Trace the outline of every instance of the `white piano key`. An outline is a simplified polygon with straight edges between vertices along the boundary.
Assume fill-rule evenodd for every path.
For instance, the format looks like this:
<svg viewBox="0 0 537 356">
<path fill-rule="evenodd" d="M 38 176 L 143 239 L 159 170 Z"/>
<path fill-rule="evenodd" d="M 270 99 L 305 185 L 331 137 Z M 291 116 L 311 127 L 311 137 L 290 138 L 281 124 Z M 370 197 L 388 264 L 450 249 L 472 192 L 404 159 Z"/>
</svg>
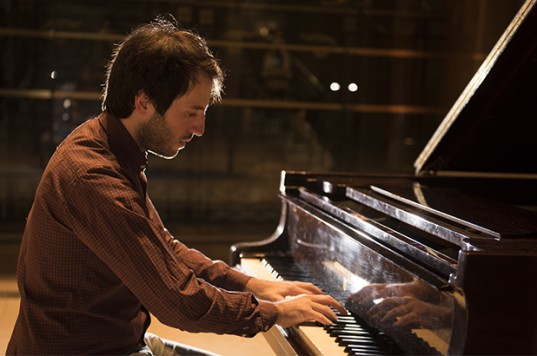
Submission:
<svg viewBox="0 0 537 356">
<path fill-rule="evenodd" d="M 312 354 L 317 356 L 328 355 L 332 356 L 347 355 L 349 354 L 344 351 L 344 347 L 339 345 L 334 338 L 329 335 L 321 326 L 297 326 L 297 334 L 301 336 L 304 343 L 312 353 Z"/>
<path fill-rule="evenodd" d="M 302 345 L 309 350 L 312 355 L 320 356 L 327 355 L 333 356 L 348 355 L 344 350 L 344 347 L 339 345 L 334 338 L 327 333 L 321 326 L 302 326 L 293 327 L 293 333 L 299 338 Z M 260 259 L 252 258 L 245 258 L 241 260 L 241 267 L 244 273 L 251 275 L 257 278 L 272 280 L 282 280 L 282 278 L 274 274 L 274 271 L 269 271 Z M 278 354 L 292 355 L 291 350 L 284 345 L 288 342 L 284 340 L 289 336 L 281 327 L 275 326 L 265 333 L 265 337 Z"/>
</svg>

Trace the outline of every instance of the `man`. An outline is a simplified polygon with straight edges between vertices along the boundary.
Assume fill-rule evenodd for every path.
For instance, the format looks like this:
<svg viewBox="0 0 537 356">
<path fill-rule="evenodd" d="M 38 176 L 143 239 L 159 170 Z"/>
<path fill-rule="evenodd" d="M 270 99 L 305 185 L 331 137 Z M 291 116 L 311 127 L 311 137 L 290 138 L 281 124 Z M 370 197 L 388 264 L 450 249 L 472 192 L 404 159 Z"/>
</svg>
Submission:
<svg viewBox="0 0 537 356">
<path fill-rule="evenodd" d="M 277 323 L 285 327 L 308 321 L 330 324 L 336 317 L 331 307 L 344 313 L 343 307 L 311 284 L 267 281 L 251 278 L 218 261 L 212 261 L 196 250 L 189 249 L 171 236 L 164 226 L 146 193 L 146 152 L 172 159 L 195 136 L 202 136 L 205 128 L 205 113 L 210 103 L 220 99 L 223 80 L 222 71 L 203 39 L 161 18 L 133 31 L 117 48 L 108 67 L 101 115 L 75 129 L 56 150 L 43 174 L 26 225 L 18 263 L 18 282 L 21 298 L 19 315 L 7 350 L 7 354 L 101 354 L 162 353 L 165 346 L 169 352 L 190 353 L 180 344 L 167 344 L 157 337 L 146 333 L 152 314 L 165 324 L 188 331 L 222 333 L 251 336 Z"/>
</svg>

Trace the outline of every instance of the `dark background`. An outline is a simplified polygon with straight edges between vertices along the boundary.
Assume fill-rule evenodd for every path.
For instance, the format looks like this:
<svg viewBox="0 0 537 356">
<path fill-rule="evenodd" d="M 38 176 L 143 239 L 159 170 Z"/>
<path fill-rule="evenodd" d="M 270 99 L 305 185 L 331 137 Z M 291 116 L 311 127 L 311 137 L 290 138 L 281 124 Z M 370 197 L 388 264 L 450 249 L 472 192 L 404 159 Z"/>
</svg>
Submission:
<svg viewBox="0 0 537 356">
<path fill-rule="evenodd" d="M 228 246 L 234 242 L 266 238 L 276 226 L 280 210 L 277 194 L 281 170 L 302 170 L 322 172 L 351 172 L 412 173 L 414 161 L 442 119 L 509 23 L 522 3 L 514 0 L 325 0 L 300 1 L 118 0 L 111 1 L 32 0 L 1 0 L 0 37 L 1 59 L 0 84 L 0 258 L 12 271 L 23 228 L 42 171 L 57 144 L 77 125 L 99 114 L 104 68 L 116 43 L 133 28 L 162 14 L 171 13 L 185 28 L 193 28 L 206 39 L 228 73 L 223 102 L 208 109 L 206 135 L 192 142 L 176 159 L 169 161 L 151 157 L 148 170 L 149 192 L 163 219 L 177 237 L 213 257 L 227 259 Z M 339 92 L 329 89 L 332 82 L 340 83 Z M 357 84 L 357 91 L 347 90 L 349 83 Z"/>
</svg>

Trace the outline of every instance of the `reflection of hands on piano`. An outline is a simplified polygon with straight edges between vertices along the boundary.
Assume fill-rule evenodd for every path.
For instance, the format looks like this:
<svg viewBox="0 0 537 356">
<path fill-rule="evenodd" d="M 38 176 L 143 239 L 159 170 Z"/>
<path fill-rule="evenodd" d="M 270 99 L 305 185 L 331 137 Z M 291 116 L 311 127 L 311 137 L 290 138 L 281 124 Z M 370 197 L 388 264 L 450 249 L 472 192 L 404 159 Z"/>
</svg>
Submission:
<svg viewBox="0 0 537 356">
<path fill-rule="evenodd" d="M 409 283 L 375 284 L 371 284 L 366 286 L 356 293 L 351 296 L 351 302 L 361 310 L 362 317 L 368 320 L 373 325 L 379 328 L 396 327 L 418 327 L 434 329 L 442 328 L 449 324 L 452 313 L 452 308 L 444 305 L 438 300 L 430 300 L 430 297 L 438 294 L 432 292 L 431 289 L 422 282 L 415 280 Z"/>
<path fill-rule="evenodd" d="M 383 299 L 375 305 L 369 309 L 368 315 L 373 323 L 377 325 L 401 327 L 408 326 L 435 329 L 446 325 L 451 315 L 451 310 L 447 308 L 423 301 L 411 296 L 402 296 L 400 297 L 388 297 Z"/>
<path fill-rule="evenodd" d="M 412 282 L 406 283 L 380 283 L 367 285 L 351 296 L 352 302 L 369 308 L 376 304 L 380 298 L 381 299 L 391 297 L 397 297 L 410 296 L 418 299 L 427 301 L 430 295 L 435 295 L 432 290 L 423 283 L 417 280 L 413 280 Z"/>
</svg>

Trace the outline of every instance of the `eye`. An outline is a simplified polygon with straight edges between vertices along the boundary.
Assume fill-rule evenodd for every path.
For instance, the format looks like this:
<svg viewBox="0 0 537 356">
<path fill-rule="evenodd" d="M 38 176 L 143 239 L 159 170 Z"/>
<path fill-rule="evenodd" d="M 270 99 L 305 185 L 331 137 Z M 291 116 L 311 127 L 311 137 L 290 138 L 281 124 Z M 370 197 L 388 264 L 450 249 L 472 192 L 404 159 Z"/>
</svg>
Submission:
<svg viewBox="0 0 537 356">
<path fill-rule="evenodd" d="M 186 112 L 186 116 L 189 118 L 195 118 L 197 115 L 198 114 L 194 111 L 188 111 L 190 112 Z"/>
</svg>

